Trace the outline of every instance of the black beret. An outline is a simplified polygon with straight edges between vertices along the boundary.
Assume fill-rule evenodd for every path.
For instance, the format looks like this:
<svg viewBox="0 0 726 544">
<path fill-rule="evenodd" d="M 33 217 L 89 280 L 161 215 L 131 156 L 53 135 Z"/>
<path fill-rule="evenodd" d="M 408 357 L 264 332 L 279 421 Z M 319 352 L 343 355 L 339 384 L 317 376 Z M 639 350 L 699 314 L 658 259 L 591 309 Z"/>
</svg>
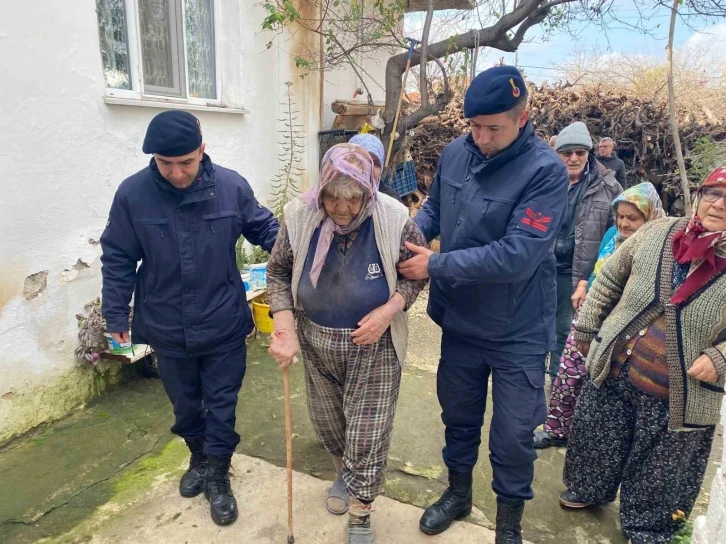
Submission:
<svg viewBox="0 0 726 544">
<path fill-rule="evenodd" d="M 505 112 L 514 108 L 517 104 L 526 99 L 527 89 L 522 75 L 516 67 L 510 66 L 497 66 L 482 72 L 473 79 L 466 93 L 464 101 L 464 116 L 468 119 L 481 115 L 492 115 Z"/>
<path fill-rule="evenodd" d="M 179 110 L 169 110 L 155 116 L 148 126 L 142 149 L 145 154 L 157 154 L 168 157 L 178 157 L 191 153 L 200 147 L 202 143 L 202 137 L 200 124 L 197 118 L 188 112 Z"/>
</svg>

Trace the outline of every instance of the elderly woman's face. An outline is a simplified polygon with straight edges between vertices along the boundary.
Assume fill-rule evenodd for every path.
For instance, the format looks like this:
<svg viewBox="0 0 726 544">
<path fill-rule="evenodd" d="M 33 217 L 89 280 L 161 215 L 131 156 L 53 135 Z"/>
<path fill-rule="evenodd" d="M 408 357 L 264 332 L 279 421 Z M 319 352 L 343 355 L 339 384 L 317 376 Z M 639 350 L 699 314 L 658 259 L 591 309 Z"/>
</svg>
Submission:
<svg viewBox="0 0 726 544">
<path fill-rule="evenodd" d="M 726 231 L 726 188 L 710 187 L 705 187 L 702 190 L 696 215 L 700 218 L 705 229 L 710 232 L 715 232 Z"/>
<path fill-rule="evenodd" d="M 333 221 L 337 225 L 343 227 L 348 226 L 360 213 L 364 203 L 364 194 L 362 188 L 351 189 L 351 184 L 342 179 L 331 182 L 330 186 L 323 189 L 322 196 L 322 200 L 326 213 Z"/>
<path fill-rule="evenodd" d="M 638 208 L 634 204 L 627 202 L 620 202 L 617 207 L 616 214 L 616 224 L 619 234 L 625 239 L 629 238 L 633 234 L 641 227 L 645 224 L 645 218 Z"/>
</svg>

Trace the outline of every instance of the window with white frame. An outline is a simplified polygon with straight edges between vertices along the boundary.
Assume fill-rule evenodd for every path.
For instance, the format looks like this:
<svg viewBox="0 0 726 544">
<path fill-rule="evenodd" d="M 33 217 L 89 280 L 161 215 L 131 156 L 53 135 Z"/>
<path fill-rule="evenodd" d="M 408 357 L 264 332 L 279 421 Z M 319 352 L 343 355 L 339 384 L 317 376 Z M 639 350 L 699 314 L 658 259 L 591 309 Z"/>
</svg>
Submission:
<svg viewBox="0 0 726 544">
<path fill-rule="evenodd" d="M 215 35 L 215 0 L 96 0 L 101 55 L 106 88 L 136 92 L 140 95 L 213 100 L 218 99 Z"/>
</svg>

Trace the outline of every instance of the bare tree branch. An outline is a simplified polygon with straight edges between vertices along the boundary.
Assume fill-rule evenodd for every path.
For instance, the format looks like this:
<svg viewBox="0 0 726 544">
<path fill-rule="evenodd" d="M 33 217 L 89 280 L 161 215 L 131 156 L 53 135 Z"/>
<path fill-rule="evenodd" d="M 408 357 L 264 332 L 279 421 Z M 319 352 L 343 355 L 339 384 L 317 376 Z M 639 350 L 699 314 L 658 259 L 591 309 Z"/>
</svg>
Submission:
<svg viewBox="0 0 726 544">
<path fill-rule="evenodd" d="M 683 197 L 686 211 L 691 209 L 690 189 L 683 154 L 676 115 L 675 95 L 673 69 L 673 48 L 675 28 L 680 0 L 673 0 L 673 4 L 671 16 L 667 50 L 668 68 L 668 73 L 667 77 L 668 85 L 670 122 L 672 134 L 681 181 L 683 193 Z"/>
<path fill-rule="evenodd" d="M 429 36 L 433 15 L 434 0 L 428 0 L 428 4 L 425 22 L 422 37 L 420 53 L 423 58 L 428 59 L 428 46 Z M 420 84 L 419 84 L 421 100 L 421 106 L 426 108 L 429 104 L 428 87 L 427 72 L 426 67 L 427 63 L 423 62 L 420 66 Z"/>
</svg>

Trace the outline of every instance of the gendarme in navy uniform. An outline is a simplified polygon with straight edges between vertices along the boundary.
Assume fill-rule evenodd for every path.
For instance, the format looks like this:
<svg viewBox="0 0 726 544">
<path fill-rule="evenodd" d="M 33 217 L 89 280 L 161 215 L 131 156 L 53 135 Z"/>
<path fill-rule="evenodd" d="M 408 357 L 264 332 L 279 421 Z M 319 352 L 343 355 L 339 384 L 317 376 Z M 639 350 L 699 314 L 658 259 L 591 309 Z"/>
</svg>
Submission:
<svg viewBox="0 0 726 544">
<path fill-rule="evenodd" d="M 271 251 L 280 225 L 269 210 L 258 203 L 248 182 L 236 172 L 214 164 L 206 153 L 198 118 L 184 111 L 167 111 L 156 116 L 148 127 L 142 152 L 154 155 L 147 167 L 122 182 L 113 200 L 106 229 L 101 237 L 103 286 L 102 309 L 109 333 L 119 340 L 128 341 L 129 302 L 134 293 L 133 342 L 149 344 L 157 353 L 159 372 L 177 418 L 171 431 L 184 438 L 192 453 L 190 466 L 180 482 L 180 494 L 190 498 L 203 492 L 209 501 L 213 520 L 220 525 L 232 523 L 237 517 L 237 505 L 229 486 L 228 473 L 232 453 L 240 439 L 235 430 L 235 407 L 247 364 L 245 340 L 253 325 L 239 271 L 236 266 L 234 247 L 240 236 Z"/>
<path fill-rule="evenodd" d="M 398 267 L 403 275 L 412 279 L 428 276 L 432 279 L 428 313 L 443 331 L 437 387 L 445 430 L 444 460 L 449 470 L 449 487 L 439 501 L 426 510 L 419 525 L 426 534 L 437 534 L 447 529 L 453 520 L 470 514 L 472 503 L 472 472 L 478 458 L 489 376 L 493 384 L 493 412 L 489 443 L 494 489 L 497 496 L 497 544 L 521 543 L 521 519 L 525 500 L 531 499 L 535 455 L 532 432 L 545 418 L 544 379 L 546 359 L 555 342 L 556 272 L 552 244 L 561 224 L 568 186 L 568 175 L 562 162 L 546 142 L 537 137 L 528 119 L 526 85 L 518 69 L 502 65 L 481 73 L 473 80 L 464 100 L 464 115 L 470 121 L 471 133 L 452 142 L 442 154 L 428 200 L 414 219 L 428 240 L 441 236 L 441 254 L 433 254 L 421 247 L 415 250 L 419 255 Z"/>
</svg>

